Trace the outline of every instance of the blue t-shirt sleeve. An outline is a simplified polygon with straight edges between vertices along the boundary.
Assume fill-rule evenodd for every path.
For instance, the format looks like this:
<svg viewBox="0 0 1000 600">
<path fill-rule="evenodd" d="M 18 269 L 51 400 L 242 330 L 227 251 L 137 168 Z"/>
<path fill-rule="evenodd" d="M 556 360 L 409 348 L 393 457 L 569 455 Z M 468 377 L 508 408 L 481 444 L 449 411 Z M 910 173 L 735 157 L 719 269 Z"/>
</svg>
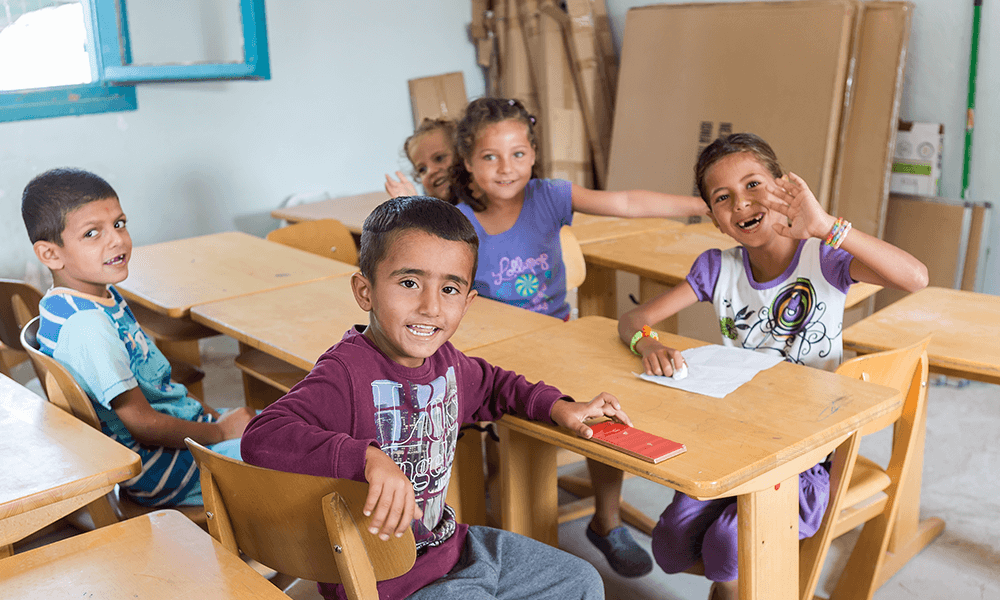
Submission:
<svg viewBox="0 0 1000 600">
<path fill-rule="evenodd" d="M 714 293 L 721 269 L 721 249 L 710 249 L 699 255 L 695 260 L 686 278 L 698 297 L 699 301 L 711 301 Z"/>
<path fill-rule="evenodd" d="M 547 221 L 558 223 L 559 227 L 571 224 L 573 215 L 572 206 L 572 185 L 570 181 L 555 179 L 531 179 L 527 187 L 526 197 L 531 197 L 536 206 L 536 210 L 545 214 Z"/>
<path fill-rule="evenodd" d="M 84 310 L 71 315 L 62 326 L 53 357 L 66 366 L 90 397 L 110 411 L 113 398 L 139 385 L 132 372 L 129 355 L 114 326 L 102 312 L 95 310 Z"/>
</svg>

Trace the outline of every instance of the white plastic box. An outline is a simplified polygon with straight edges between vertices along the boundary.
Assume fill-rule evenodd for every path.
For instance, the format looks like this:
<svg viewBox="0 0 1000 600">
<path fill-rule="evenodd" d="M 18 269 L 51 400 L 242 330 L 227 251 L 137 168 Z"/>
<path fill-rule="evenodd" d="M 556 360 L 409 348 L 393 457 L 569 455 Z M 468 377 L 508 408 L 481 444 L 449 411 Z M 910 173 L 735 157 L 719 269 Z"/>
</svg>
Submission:
<svg viewBox="0 0 1000 600">
<path fill-rule="evenodd" d="M 897 134 L 892 169 L 890 189 L 894 193 L 928 196 L 938 196 L 942 159 L 942 151 L 944 136 L 944 124 L 911 122 L 900 120 Z"/>
</svg>

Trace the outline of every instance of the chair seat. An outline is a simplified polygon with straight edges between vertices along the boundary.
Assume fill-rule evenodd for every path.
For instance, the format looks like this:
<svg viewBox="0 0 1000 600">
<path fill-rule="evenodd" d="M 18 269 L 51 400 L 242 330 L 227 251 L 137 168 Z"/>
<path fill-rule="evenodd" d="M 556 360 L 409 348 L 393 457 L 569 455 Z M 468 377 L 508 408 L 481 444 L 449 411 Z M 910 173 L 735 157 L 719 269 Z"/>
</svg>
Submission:
<svg viewBox="0 0 1000 600">
<path fill-rule="evenodd" d="M 852 507 L 884 491 L 891 483 L 890 477 L 881 466 L 859 454 L 844 499 L 844 506 Z"/>
</svg>

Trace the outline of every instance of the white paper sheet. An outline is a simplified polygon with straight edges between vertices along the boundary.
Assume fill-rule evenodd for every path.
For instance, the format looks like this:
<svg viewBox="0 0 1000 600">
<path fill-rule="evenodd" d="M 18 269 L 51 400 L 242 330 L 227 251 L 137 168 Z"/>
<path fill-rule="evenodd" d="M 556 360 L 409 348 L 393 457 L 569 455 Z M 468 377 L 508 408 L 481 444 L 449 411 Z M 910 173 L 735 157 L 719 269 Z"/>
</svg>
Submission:
<svg viewBox="0 0 1000 600">
<path fill-rule="evenodd" d="M 660 385 L 717 398 L 722 398 L 753 378 L 758 373 L 776 365 L 784 360 L 780 356 L 720 345 L 709 345 L 682 351 L 682 355 L 689 368 L 688 376 L 681 380 L 675 380 L 670 377 L 634 373 L 637 377 Z"/>
</svg>

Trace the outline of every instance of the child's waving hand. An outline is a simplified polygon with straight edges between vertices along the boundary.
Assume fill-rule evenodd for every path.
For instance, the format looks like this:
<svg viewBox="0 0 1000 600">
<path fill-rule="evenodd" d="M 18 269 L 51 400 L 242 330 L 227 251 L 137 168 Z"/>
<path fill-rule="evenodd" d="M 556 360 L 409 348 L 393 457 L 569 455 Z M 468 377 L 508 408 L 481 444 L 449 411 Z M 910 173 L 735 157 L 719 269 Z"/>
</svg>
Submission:
<svg viewBox="0 0 1000 600">
<path fill-rule="evenodd" d="M 408 179 L 404 173 L 400 171 L 396 171 L 396 175 L 399 179 L 399 181 L 394 180 L 391 175 L 386 174 L 385 190 L 392 198 L 403 196 L 416 196 L 417 192 L 415 187 L 412 182 Z"/>
<path fill-rule="evenodd" d="M 622 409 L 617 398 L 610 394 L 603 392 L 587 404 L 560 400 L 553 405 L 551 412 L 551 418 L 556 424 L 572 430 L 581 437 L 588 439 L 592 437 L 593 431 L 583 421 L 604 416 L 625 424 L 631 426 L 632 422 Z"/>
<path fill-rule="evenodd" d="M 369 446 L 366 451 L 365 477 L 369 483 L 369 491 L 363 509 L 364 514 L 372 516 L 369 527 L 370 533 L 379 535 L 382 540 L 389 540 L 390 533 L 399 538 L 411 524 L 413 519 L 422 517 L 422 511 L 416 504 L 412 482 L 402 472 L 393 460 L 377 447 Z"/>
<path fill-rule="evenodd" d="M 761 202 L 767 208 L 787 216 L 786 223 L 775 223 L 774 228 L 779 235 L 795 239 L 821 238 L 829 232 L 836 220 L 825 212 L 804 180 L 790 171 L 786 176 L 776 179 L 766 187 L 769 194 L 760 198 Z"/>
</svg>

